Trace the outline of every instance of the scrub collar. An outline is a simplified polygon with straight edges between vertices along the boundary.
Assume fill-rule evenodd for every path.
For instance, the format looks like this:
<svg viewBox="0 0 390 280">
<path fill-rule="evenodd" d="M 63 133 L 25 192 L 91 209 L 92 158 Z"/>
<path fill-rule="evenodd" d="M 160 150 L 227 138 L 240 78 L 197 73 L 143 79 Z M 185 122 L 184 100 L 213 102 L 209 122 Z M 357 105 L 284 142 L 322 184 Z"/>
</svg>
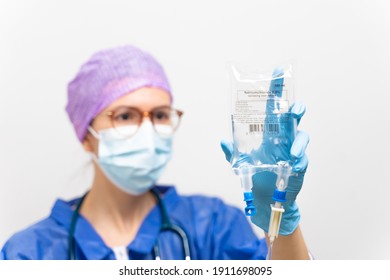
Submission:
<svg viewBox="0 0 390 280">
<path fill-rule="evenodd" d="M 77 224 L 74 237 L 78 247 L 79 247 L 87 259 L 96 259 L 98 260 L 110 258 L 108 256 L 112 253 L 112 249 L 107 246 L 89 222 L 80 214 Z M 134 239 L 127 247 L 132 254 L 139 254 L 144 255 L 152 252 L 154 243 L 158 237 L 161 225 L 161 216 L 159 207 L 156 205 L 145 218 L 141 226 Z M 74 208 L 72 207 L 79 202 L 80 198 L 77 198 L 67 202 L 58 198 L 53 207 L 50 217 L 63 226 L 67 232 L 69 231 L 72 215 Z M 172 220 L 175 220 L 174 209 L 179 201 L 179 197 L 174 187 L 168 186 L 156 186 L 155 188 L 162 194 L 162 198 L 166 206 L 168 214 Z"/>
</svg>

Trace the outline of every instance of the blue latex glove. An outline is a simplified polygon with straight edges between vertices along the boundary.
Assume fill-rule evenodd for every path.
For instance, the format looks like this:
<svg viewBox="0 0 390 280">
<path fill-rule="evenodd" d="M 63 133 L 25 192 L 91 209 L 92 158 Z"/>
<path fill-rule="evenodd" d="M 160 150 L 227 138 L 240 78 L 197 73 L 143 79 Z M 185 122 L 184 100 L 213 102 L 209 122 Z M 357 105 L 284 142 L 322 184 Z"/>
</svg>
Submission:
<svg viewBox="0 0 390 280">
<path fill-rule="evenodd" d="M 256 152 L 262 163 L 271 163 L 277 158 L 286 160 L 288 159 L 293 161 L 293 171 L 297 174 L 290 177 L 286 191 L 286 202 L 282 203 L 285 210 L 282 217 L 279 234 L 284 235 L 289 235 L 295 230 L 299 223 L 300 218 L 300 214 L 295 200 L 303 185 L 304 177 L 308 164 L 308 160 L 305 151 L 310 137 L 304 132 L 298 131 L 290 149 L 286 146 L 281 145 L 277 150 L 273 144 L 265 141 Z M 276 173 L 265 171 L 256 174 L 252 176 L 253 184 L 252 190 L 254 197 L 253 203 L 256 208 L 256 214 L 251 217 L 252 222 L 267 232 L 269 227 L 269 223 L 271 212 L 270 205 L 276 203 L 272 198 L 276 185 Z M 292 116 L 297 119 L 298 124 L 305 111 L 305 106 L 299 103 L 295 103 L 290 109 Z M 228 141 L 221 141 L 221 146 L 227 160 L 231 162 L 233 151 L 233 143 Z M 283 82 L 282 78 L 273 80 L 270 89 L 278 94 L 278 88 L 274 86 Z M 272 112 L 274 108 L 273 103 L 267 101 L 267 111 Z M 278 68 L 274 72 L 274 77 L 283 73 L 278 73 Z"/>
</svg>

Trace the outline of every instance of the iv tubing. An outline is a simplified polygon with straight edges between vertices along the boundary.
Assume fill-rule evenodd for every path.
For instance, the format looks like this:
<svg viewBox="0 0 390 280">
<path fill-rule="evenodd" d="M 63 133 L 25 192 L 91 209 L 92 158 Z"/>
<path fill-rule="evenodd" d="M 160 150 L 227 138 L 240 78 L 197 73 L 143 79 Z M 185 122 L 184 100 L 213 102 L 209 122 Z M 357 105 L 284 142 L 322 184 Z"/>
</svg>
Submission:
<svg viewBox="0 0 390 280">
<path fill-rule="evenodd" d="M 269 247 L 268 258 L 271 259 L 272 255 L 272 250 L 274 241 L 278 236 L 281 220 L 284 209 L 281 203 L 286 201 L 286 192 L 285 190 L 287 186 L 289 178 L 291 174 L 291 166 L 286 162 L 281 162 L 276 169 L 277 177 L 276 184 L 276 188 L 274 192 L 273 199 L 275 200 L 275 204 L 271 204 L 271 214 L 268 233 L 270 243 Z"/>
</svg>

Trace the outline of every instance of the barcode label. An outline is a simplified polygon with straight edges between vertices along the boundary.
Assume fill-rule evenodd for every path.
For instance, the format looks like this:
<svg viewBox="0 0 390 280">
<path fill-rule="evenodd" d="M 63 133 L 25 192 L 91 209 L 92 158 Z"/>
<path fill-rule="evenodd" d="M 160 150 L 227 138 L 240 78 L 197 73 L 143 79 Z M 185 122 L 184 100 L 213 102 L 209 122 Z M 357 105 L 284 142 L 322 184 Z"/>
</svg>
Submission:
<svg viewBox="0 0 390 280">
<path fill-rule="evenodd" d="M 275 133 L 279 133 L 279 124 L 277 123 L 270 123 L 266 124 L 249 124 L 249 132 L 252 133 L 270 133 L 274 134 Z"/>
</svg>

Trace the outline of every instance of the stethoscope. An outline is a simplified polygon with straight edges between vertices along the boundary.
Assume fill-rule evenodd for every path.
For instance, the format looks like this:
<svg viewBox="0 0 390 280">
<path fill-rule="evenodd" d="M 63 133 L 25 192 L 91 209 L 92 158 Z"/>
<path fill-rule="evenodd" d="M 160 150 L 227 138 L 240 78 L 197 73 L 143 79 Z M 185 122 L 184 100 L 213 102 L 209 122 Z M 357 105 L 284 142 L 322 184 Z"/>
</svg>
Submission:
<svg viewBox="0 0 390 280">
<path fill-rule="evenodd" d="M 185 256 L 185 260 L 190 260 L 190 248 L 188 239 L 187 235 L 184 230 L 180 227 L 176 225 L 171 222 L 167 212 L 165 204 L 162 199 L 160 193 L 156 189 L 152 189 L 152 192 L 156 198 L 160 209 L 161 215 L 162 224 L 160 228 L 159 233 L 166 231 L 170 231 L 176 234 L 181 238 Z M 82 196 L 73 213 L 69 230 L 68 242 L 69 244 L 68 254 L 70 260 L 76 260 L 75 251 L 75 241 L 74 237 L 76 226 L 77 220 L 79 216 L 79 211 L 85 198 L 87 193 Z M 158 244 L 158 238 L 153 246 L 153 250 L 156 260 L 161 260 Z"/>
</svg>

